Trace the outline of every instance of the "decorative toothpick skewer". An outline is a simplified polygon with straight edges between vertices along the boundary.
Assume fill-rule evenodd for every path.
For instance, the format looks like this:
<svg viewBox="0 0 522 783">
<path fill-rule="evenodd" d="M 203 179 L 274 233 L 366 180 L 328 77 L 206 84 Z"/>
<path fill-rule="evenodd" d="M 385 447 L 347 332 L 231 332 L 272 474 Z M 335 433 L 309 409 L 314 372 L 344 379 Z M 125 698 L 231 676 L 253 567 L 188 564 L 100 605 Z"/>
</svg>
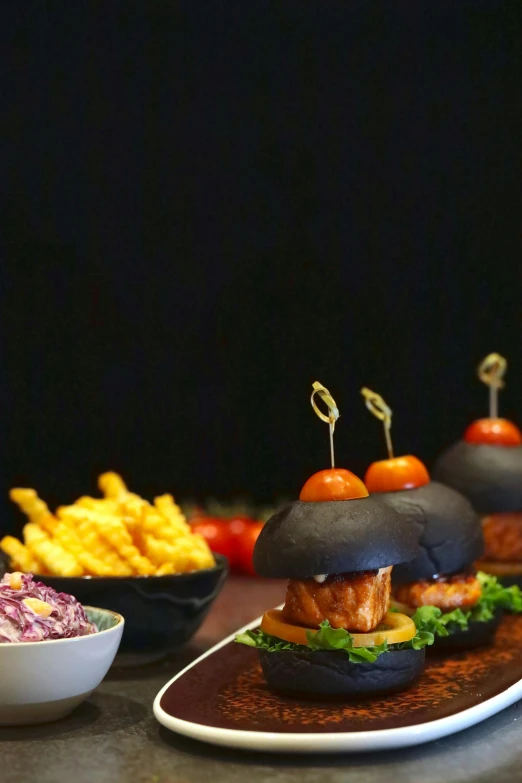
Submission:
<svg viewBox="0 0 522 783">
<path fill-rule="evenodd" d="M 339 411 L 335 402 L 329 391 L 320 383 L 317 381 L 313 383 L 313 392 L 311 396 L 311 403 L 314 411 L 321 420 L 329 424 L 329 435 L 330 443 L 331 465 L 333 469 L 335 466 L 334 451 L 333 436 L 336 422 L 340 415 Z M 317 394 L 328 408 L 328 415 L 324 414 L 318 407 L 315 398 Z"/>
<path fill-rule="evenodd" d="M 498 418 L 498 391 L 504 387 L 504 381 L 502 380 L 507 368 L 507 361 L 504 357 L 497 353 L 491 353 L 482 360 L 477 369 L 479 379 L 489 387 L 489 418 Z"/>
<path fill-rule="evenodd" d="M 385 402 L 380 395 L 363 386 L 361 393 L 365 399 L 366 408 L 377 418 L 383 422 L 386 443 L 389 459 L 393 459 L 394 455 L 393 446 L 390 433 L 391 427 L 392 410 Z"/>
</svg>

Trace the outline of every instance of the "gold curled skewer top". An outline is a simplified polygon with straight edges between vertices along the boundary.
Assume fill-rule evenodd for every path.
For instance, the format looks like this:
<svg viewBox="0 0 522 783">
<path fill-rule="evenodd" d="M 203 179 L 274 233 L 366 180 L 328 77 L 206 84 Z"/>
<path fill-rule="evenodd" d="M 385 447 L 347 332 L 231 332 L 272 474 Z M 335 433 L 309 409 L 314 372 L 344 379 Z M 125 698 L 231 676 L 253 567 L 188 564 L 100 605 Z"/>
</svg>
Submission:
<svg viewBox="0 0 522 783">
<path fill-rule="evenodd" d="M 503 377 L 507 369 L 507 361 L 504 357 L 497 353 L 491 353 L 484 358 L 480 363 L 477 369 L 479 379 L 488 386 L 500 389 L 504 387 Z"/>
<path fill-rule="evenodd" d="M 329 391 L 320 382 L 316 381 L 313 384 L 313 392 L 311 396 L 311 403 L 314 411 L 321 420 L 332 425 L 335 429 L 335 424 L 340 415 L 339 411 L 335 402 Z M 318 407 L 314 396 L 318 394 L 321 399 L 326 405 L 329 412 L 326 416 Z"/>
<path fill-rule="evenodd" d="M 313 391 L 311 397 L 311 403 L 314 411 L 321 420 L 329 424 L 330 447 L 331 463 L 332 469 L 335 465 L 333 441 L 333 436 L 336 422 L 340 415 L 337 405 L 334 400 L 328 389 L 316 380 L 313 384 Z M 317 394 L 325 404 L 328 410 L 328 414 L 323 413 L 318 406 L 315 398 Z"/>
<path fill-rule="evenodd" d="M 490 418 L 498 418 L 498 390 L 503 388 L 505 384 L 503 378 L 507 369 L 507 360 L 501 355 L 497 353 L 491 353 L 482 360 L 477 369 L 477 373 L 480 380 L 489 387 L 489 412 Z"/>
<path fill-rule="evenodd" d="M 366 408 L 377 418 L 383 422 L 388 455 L 390 459 L 394 458 L 393 448 L 390 431 L 391 427 L 392 412 L 391 408 L 387 405 L 382 396 L 378 394 L 366 387 L 362 387 L 361 393 L 365 399 Z"/>
</svg>

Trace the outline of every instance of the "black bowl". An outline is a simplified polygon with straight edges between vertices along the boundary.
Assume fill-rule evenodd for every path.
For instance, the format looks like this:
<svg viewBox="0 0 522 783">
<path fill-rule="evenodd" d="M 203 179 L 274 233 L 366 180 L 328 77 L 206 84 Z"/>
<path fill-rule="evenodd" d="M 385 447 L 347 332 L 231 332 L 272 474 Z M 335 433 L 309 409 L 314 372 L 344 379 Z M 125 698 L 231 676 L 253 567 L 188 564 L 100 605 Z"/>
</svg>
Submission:
<svg viewBox="0 0 522 783">
<path fill-rule="evenodd" d="M 105 577 L 66 577 L 42 575 L 35 575 L 35 579 L 52 587 L 57 591 L 72 594 L 81 604 L 113 610 L 124 616 L 125 624 L 117 661 L 130 663 L 156 660 L 178 650 L 196 633 L 223 585 L 228 571 L 228 560 L 223 556 L 215 553 L 216 567 L 192 572 L 159 576 Z"/>
</svg>

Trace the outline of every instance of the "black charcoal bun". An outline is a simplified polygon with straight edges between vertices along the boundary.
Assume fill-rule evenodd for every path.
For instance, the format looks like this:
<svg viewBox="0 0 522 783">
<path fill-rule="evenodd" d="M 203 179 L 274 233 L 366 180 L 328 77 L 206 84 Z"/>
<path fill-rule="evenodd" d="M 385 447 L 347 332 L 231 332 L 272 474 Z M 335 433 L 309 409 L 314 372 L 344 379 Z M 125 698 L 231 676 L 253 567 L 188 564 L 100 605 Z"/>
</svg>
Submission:
<svg viewBox="0 0 522 783">
<path fill-rule="evenodd" d="M 418 530 L 386 503 L 374 497 L 367 497 L 352 500 L 317 502 L 296 501 L 276 512 L 264 526 L 254 548 L 253 563 L 256 572 L 264 577 L 305 579 L 320 574 L 332 574 L 377 569 L 410 560 L 416 555 L 418 548 Z"/>
<path fill-rule="evenodd" d="M 467 629 L 463 630 L 458 628 L 454 630 L 450 629 L 450 634 L 446 637 L 436 637 L 435 642 L 428 650 L 429 655 L 441 652 L 449 651 L 458 651 L 488 646 L 492 644 L 494 640 L 497 628 L 504 612 L 498 611 L 493 618 L 487 621 L 470 621 Z"/>
<path fill-rule="evenodd" d="M 390 651 L 382 654 L 372 663 L 351 663 L 347 654 L 341 651 L 281 652 L 260 651 L 260 660 L 263 672 L 268 685 L 271 689 L 287 693 L 311 697 L 359 697 L 369 695 L 397 692 L 413 685 L 422 673 L 425 661 L 425 650 L 406 649 L 398 651 Z"/>
<path fill-rule="evenodd" d="M 393 583 L 398 584 L 433 578 L 436 575 L 450 575 L 465 570 L 483 554 L 484 544 L 480 519 L 469 502 L 463 495 L 448 487 L 432 480 L 431 483 L 409 490 L 377 494 L 380 498 L 403 516 L 419 537 L 419 550 L 417 556 L 409 562 L 395 566 L 392 573 Z"/>
<path fill-rule="evenodd" d="M 461 440 L 454 444 L 437 459 L 432 474 L 437 480 L 456 489 L 468 498 L 478 513 L 483 514 L 522 511 L 522 446 L 498 446 L 486 444 L 472 444 Z"/>
</svg>

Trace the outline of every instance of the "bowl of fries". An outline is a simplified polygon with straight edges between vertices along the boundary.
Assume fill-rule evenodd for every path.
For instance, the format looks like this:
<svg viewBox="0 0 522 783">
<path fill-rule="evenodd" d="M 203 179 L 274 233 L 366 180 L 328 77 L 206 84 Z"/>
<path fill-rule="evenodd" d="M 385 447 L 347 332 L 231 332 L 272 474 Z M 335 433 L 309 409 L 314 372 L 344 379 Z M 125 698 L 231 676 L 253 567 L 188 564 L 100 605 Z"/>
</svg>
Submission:
<svg viewBox="0 0 522 783">
<path fill-rule="evenodd" d="M 105 608 L 123 615 L 126 621 L 118 660 L 132 662 L 158 659 L 179 649 L 195 634 L 223 585 L 227 572 L 227 559 L 212 552 L 203 537 L 192 532 L 183 514 L 171 495 L 157 496 L 152 503 L 129 491 L 119 474 L 110 472 L 99 475 L 98 484 L 103 497 L 83 496 L 70 505 L 59 507 L 53 514 L 34 489 L 16 488 L 11 490 L 10 497 L 28 519 L 22 530 L 22 540 L 6 535 L 0 542 L 7 569 L 33 573 L 41 581 L 61 592 L 73 594 L 83 604 Z"/>
</svg>

